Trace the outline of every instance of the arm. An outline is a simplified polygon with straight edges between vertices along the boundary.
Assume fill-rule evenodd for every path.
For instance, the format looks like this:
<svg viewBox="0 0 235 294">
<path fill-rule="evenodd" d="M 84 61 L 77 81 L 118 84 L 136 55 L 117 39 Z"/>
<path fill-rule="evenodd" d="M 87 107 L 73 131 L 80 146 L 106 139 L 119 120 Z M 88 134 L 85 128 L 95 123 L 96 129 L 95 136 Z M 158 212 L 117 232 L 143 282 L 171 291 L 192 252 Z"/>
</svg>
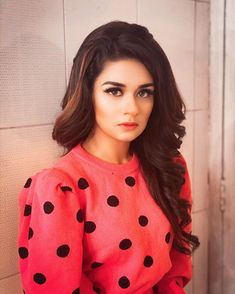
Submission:
<svg viewBox="0 0 235 294">
<path fill-rule="evenodd" d="M 172 247 L 170 252 L 170 256 L 172 264 L 171 270 L 164 275 L 164 276 L 154 288 L 154 293 L 163 294 L 184 294 L 185 292 L 183 288 L 190 280 L 192 277 L 192 257 L 183 253 L 181 253 L 177 250 Z M 180 196 L 186 199 L 192 204 L 191 185 L 187 165 L 182 155 L 181 155 L 175 160 L 185 167 L 185 173 L 184 175 L 185 181 L 181 189 Z M 192 222 L 183 229 L 188 232 L 191 232 L 192 228 Z"/>
<path fill-rule="evenodd" d="M 19 195 L 19 216 L 18 239 L 19 266 L 23 288 L 26 294 L 37 294 L 42 293 L 47 294 L 55 293 L 59 294 L 66 293 L 88 293 L 86 294 L 94 293 L 91 283 L 82 271 L 83 249 L 82 244 L 84 224 L 83 215 L 78 197 L 75 193 L 74 188 L 68 181 L 60 180 L 52 169 L 45 169 L 28 180 Z"/>
</svg>

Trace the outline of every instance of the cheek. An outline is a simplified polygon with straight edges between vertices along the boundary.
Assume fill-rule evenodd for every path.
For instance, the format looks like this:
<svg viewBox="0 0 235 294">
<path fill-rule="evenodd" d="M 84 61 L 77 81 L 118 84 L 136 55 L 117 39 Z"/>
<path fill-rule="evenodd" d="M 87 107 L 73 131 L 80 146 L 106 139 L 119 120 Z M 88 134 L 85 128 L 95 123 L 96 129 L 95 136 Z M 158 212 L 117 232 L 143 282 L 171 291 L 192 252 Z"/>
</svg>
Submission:
<svg viewBox="0 0 235 294">
<path fill-rule="evenodd" d="M 112 104 L 108 103 L 103 103 L 99 102 L 101 103 L 97 103 L 94 108 L 97 121 L 101 121 L 110 120 L 114 116 L 116 109 Z"/>
<path fill-rule="evenodd" d="M 153 102 L 151 103 L 147 106 L 146 105 L 145 114 L 146 118 L 148 119 L 152 112 L 153 108 Z"/>
</svg>

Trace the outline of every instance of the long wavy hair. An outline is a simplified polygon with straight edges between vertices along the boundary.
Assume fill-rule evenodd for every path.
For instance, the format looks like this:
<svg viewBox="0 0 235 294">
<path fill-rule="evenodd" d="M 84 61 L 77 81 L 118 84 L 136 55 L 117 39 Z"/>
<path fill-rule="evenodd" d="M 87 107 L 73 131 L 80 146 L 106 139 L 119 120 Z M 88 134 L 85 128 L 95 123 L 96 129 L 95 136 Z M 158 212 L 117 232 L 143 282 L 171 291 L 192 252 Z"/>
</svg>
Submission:
<svg viewBox="0 0 235 294">
<path fill-rule="evenodd" d="M 92 99 L 94 81 L 101 72 L 106 61 L 116 61 L 124 59 L 134 59 L 140 61 L 147 69 L 153 78 L 155 89 L 153 109 L 146 128 L 142 134 L 130 143 L 130 150 L 138 156 L 144 177 L 150 192 L 156 202 L 161 208 L 172 225 L 174 236 L 173 247 L 186 254 L 191 254 L 195 248 L 199 246 L 198 238 L 185 230 L 186 226 L 191 223 L 191 203 L 179 196 L 184 180 L 185 166 L 173 159 L 180 156 L 179 149 L 182 143 L 182 139 L 185 134 L 185 127 L 180 124 L 185 118 L 186 107 L 177 88 L 176 82 L 168 59 L 163 50 L 146 27 L 134 23 L 132 24 L 122 21 L 111 21 L 93 30 L 83 41 L 74 59 L 67 89 L 61 104 L 62 110 L 55 122 L 52 134 L 52 138 L 60 145 L 64 147 L 64 155 L 87 138 L 95 124 L 95 114 Z"/>
</svg>

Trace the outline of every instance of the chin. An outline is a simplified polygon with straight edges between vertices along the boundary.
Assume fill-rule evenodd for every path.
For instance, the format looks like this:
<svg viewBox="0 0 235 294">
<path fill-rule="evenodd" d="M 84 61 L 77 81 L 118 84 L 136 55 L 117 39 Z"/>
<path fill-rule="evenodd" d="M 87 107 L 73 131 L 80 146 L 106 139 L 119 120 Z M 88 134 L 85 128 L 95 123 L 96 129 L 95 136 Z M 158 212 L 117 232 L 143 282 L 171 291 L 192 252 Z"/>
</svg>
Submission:
<svg viewBox="0 0 235 294">
<path fill-rule="evenodd" d="M 127 136 L 123 137 L 125 136 L 117 138 L 119 141 L 127 142 L 131 142 L 141 135 L 142 131 L 140 134 L 134 135 L 130 136 L 132 135 Z"/>
</svg>

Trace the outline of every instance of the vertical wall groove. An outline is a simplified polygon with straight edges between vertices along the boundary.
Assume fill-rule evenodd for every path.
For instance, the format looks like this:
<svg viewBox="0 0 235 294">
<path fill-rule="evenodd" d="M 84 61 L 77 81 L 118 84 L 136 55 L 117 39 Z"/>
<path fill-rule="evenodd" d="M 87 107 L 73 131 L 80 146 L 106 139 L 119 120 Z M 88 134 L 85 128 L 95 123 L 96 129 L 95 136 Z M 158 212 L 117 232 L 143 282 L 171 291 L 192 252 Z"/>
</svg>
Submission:
<svg viewBox="0 0 235 294">
<path fill-rule="evenodd" d="M 224 160 L 225 158 L 224 152 L 225 150 L 225 90 L 226 84 L 225 86 L 226 74 L 226 9 L 227 5 L 226 0 L 224 0 L 223 13 L 223 62 L 222 93 L 222 116 L 221 121 L 222 127 L 221 125 L 222 132 L 221 137 L 222 135 L 221 142 L 221 186 L 225 180 Z M 221 251 L 222 260 L 224 261 L 224 251 L 225 225 L 225 220 L 224 222 L 225 214 L 225 206 L 221 211 L 221 227 L 222 231 L 221 234 L 222 238 Z M 221 277 L 221 293 L 223 293 L 224 285 L 224 264 L 223 262 L 221 272 L 222 270 Z M 227 200 L 223 197 L 225 197 L 225 192 L 224 194 L 222 190 L 221 193 L 221 202 L 226 205 L 225 201 Z M 224 187 L 222 187 L 223 191 Z"/>
</svg>

